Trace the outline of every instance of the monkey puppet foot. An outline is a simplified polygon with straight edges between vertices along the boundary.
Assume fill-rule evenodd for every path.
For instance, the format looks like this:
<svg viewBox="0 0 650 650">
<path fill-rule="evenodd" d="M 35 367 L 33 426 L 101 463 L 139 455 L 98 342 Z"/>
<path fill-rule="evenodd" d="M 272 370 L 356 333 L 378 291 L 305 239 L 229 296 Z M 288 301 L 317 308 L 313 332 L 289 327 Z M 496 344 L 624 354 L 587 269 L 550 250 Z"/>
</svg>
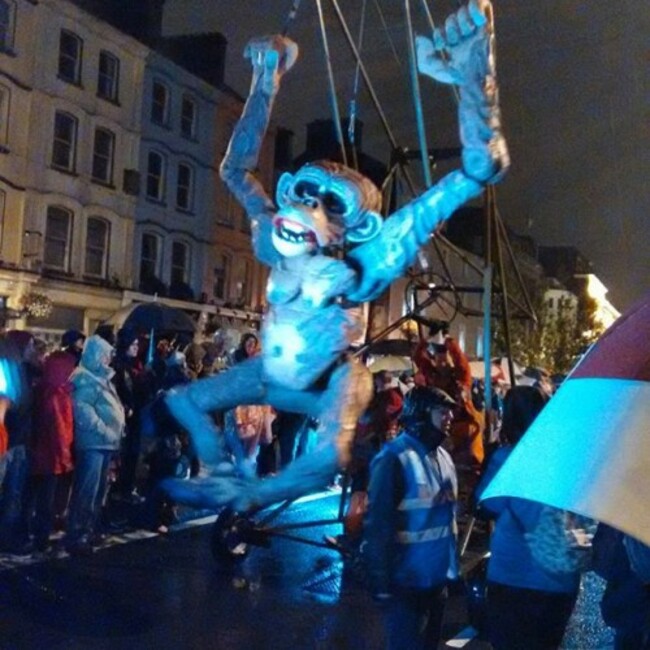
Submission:
<svg viewBox="0 0 650 650">
<path fill-rule="evenodd" d="M 250 494 L 257 480 L 239 478 L 234 476 L 212 477 L 185 479 L 168 478 L 161 482 L 161 487 L 174 501 L 194 507 L 212 509 L 216 510 L 229 505 L 239 512 L 247 511 L 251 506 Z"/>
</svg>

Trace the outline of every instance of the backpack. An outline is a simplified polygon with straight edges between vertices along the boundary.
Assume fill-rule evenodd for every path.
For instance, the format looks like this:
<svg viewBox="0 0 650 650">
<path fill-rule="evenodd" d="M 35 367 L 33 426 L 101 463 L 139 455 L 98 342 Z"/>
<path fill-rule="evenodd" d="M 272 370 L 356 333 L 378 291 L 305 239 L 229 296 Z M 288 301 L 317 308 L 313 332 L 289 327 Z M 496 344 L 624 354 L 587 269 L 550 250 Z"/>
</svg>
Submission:
<svg viewBox="0 0 650 650">
<path fill-rule="evenodd" d="M 511 513 L 523 531 L 525 539 L 534 560 L 545 570 L 550 573 L 572 573 L 588 571 L 591 567 L 592 557 L 592 541 L 595 525 L 594 521 L 567 511 L 548 506 L 543 506 L 539 518 L 533 529 L 529 531 L 511 509 Z"/>
<path fill-rule="evenodd" d="M 593 541 L 593 554 L 592 569 L 599 576 L 607 581 L 625 580 L 629 574 L 630 568 L 623 541 L 624 533 L 601 522 L 598 526 Z"/>
</svg>

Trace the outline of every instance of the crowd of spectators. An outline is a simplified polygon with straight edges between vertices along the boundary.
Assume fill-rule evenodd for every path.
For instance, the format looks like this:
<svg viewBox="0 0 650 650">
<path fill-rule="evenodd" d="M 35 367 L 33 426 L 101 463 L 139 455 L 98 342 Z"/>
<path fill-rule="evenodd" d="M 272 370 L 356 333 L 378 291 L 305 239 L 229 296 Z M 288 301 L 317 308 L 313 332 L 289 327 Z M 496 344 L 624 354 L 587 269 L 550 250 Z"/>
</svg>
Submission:
<svg viewBox="0 0 650 650">
<path fill-rule="evenodd" d="M 99 326 L 91 337 L 73 329 L 63 334 L 58 349 L 52 350 L 26 330 L 10 330 L 2 336 L 0 419 L 0 552 L 25 556 L 65 551 L 73 555 L 88 555 L 105 542 L 107 536 L 140 527 L 164 534 L 178 518 L 178 508 L 158 485 L 164 478 L 187 478 L 198 475 L 201 467 L 188 436 L 166 410 L 162 396 L 166 390 L 223 369 L 259 351 L 258 337 L 253 333 L 244 334 L 240 346 L 230 355 L 209 345 L 179 341 L 163 335 L 152 342 L 127 328 L 116 331 L 110 326 Z M 268 407 L 241 407 L 214 416 L 227 430 L 234 459 L 245 461 L 252 472 L 273 473 L 293 459 L 301 443 L 302 416 L 292 423 L 293 437 L 284 443 L 281 458 L 278 431 L 272 424 L 276 416 Z M 279 419 L 289 423 L 294 414 L 279 414 Z"/>
<path fill-rule="evenodd" d="M 201 474 L 201 466 L 187 434 L 168 412 L 162 398 L 166 390 L 241 362 L 261 352 L 257 334 L 247 333 L 226 361 L 200 344 L 161 337 L 152 342 L 132 331 L 101 326 L 88 339 L 80 331 L 67 331 L 54 351 L 27 331 L 9 330 L 0 339 L 0 553 L 41 556 L 63 551 L 75 556 L 92 554 L 109 534 L 139 527 L 165 535 L 178 516 L 178 508 L 159 484 L 169 477 L 185 479 Z M 428 510 L 418 496 L 423 468 L 434 477 L 425 489 L 446 494 L 455 514 L 458 502 L 455 471 L 473 489 L 473 504 L 550 397 L 548 386 L 518 386 L 493 403 L 489 421 L 498 429 L 486 437 L 482 391 L 473 385 L 467 358 L 447 332 L 434 328 L 413 352 L 414 373 L 374 372 L 374 396 L 358 423 L 348 476 L 352 493 L 344 523 L 344 534 L 329 541 L 342 550 L 358 549 L 364 539 L 380 539 L 387 558 L 408 551 L 393 547 L 395 533 L 377 537 L 376 522 L 390 521 L 402 541 L 421 534 L 418 516 L 402 521 L 399 514 L 409 497 L 422 506 L 422 523 L 448 517 L 447 511 Z M 529 542 L 549 507 L 519 499 L 501 499 L 478 513 L 492 522 L 491 557 L 487 573 L 489 639 L 495 648 L 558 647 L 579 593 L 580 570 L 556 575 L 536 559 Z M 617 629 L 616 648 L 649 648 L 650 549 L 602 524 L 594 542 L 599 559 L 592 567 L 609 582 L 602 608 L 606 621 Z M 261 476 L 273 474 L 312 447 L 316 423 L 306 416 L 277 412 L 267 406 L 243 405 L 214 416 L 240 469 Z M 414 631 L 428 607 L 419 606 L 434 593 L 441 608 L 444 604 L 444 567 L 440 568 L 441 583 L 427 579 L 424 600 L 416 579 L 406 581 L 416 596 L 404 599 L 404 586 L 392 585 L 389 572 L 385 572 L 380 594 L 383 601 L 402 594 L 387 619 L 390 635 L 400 638 L 404 616 L 414 616 Z M 433 430 L 439 433 L 432 448 L 440 457 L 431 467 L 423 443 Z M 401 488 L 389 499 L 378 487 L 379 478 Z M 443 459 L 449 466 L 449 476 L 437 476 Z M 621 601 L 633 615 L 619 616 Z M 635 609 L 628 608 L 629 593 L 635 593 Z M 429 635 L 437 640 L 438 618 Z M 483 441 L 498 441 L 484 450 Z M 448 521 L 450 536 L 457 525 Z M 423 458 L 412 461 L 415 451 Z"/>
</svg>

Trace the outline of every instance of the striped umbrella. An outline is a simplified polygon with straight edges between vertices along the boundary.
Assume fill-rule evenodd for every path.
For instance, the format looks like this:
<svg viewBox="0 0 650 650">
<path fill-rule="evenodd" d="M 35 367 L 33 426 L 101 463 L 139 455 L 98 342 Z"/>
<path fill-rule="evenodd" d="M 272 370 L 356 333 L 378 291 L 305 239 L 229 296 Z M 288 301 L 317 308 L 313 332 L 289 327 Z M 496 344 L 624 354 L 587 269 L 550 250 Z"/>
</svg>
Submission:
<svg viewBox="0 0 650 650">
<path fill-rule="evenodd" d="M 532 425 L 483 494 L 483 500 L 501 496 L 525 498 L 582 514 L 604 522 L 650 544 L 650 407 L 650 292 L 638 304 L 614 323 L 584 357 Z"/>
</svg>

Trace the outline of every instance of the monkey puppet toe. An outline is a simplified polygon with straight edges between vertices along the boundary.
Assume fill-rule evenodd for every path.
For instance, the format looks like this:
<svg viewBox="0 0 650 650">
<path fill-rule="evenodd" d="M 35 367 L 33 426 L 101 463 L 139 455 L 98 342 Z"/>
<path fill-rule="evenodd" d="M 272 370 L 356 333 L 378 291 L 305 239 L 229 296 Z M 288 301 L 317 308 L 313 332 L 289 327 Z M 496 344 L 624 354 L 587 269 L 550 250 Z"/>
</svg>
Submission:
<svg viewBox="0 0 650 650">
<path fill-rule="evenodd" d="M 247 495 L 251 490 L 253 481 L 235 477 L 220 476 L 222 477 L 210 477 L 191 479 L 177 479 L 171 478 L 161 481 L 161 487 L 174 501 L 191 506 L 200 508 L 217 509 L 230 505 L 237 505 L 239 509 L 249 501 Z"/>
</svg>

